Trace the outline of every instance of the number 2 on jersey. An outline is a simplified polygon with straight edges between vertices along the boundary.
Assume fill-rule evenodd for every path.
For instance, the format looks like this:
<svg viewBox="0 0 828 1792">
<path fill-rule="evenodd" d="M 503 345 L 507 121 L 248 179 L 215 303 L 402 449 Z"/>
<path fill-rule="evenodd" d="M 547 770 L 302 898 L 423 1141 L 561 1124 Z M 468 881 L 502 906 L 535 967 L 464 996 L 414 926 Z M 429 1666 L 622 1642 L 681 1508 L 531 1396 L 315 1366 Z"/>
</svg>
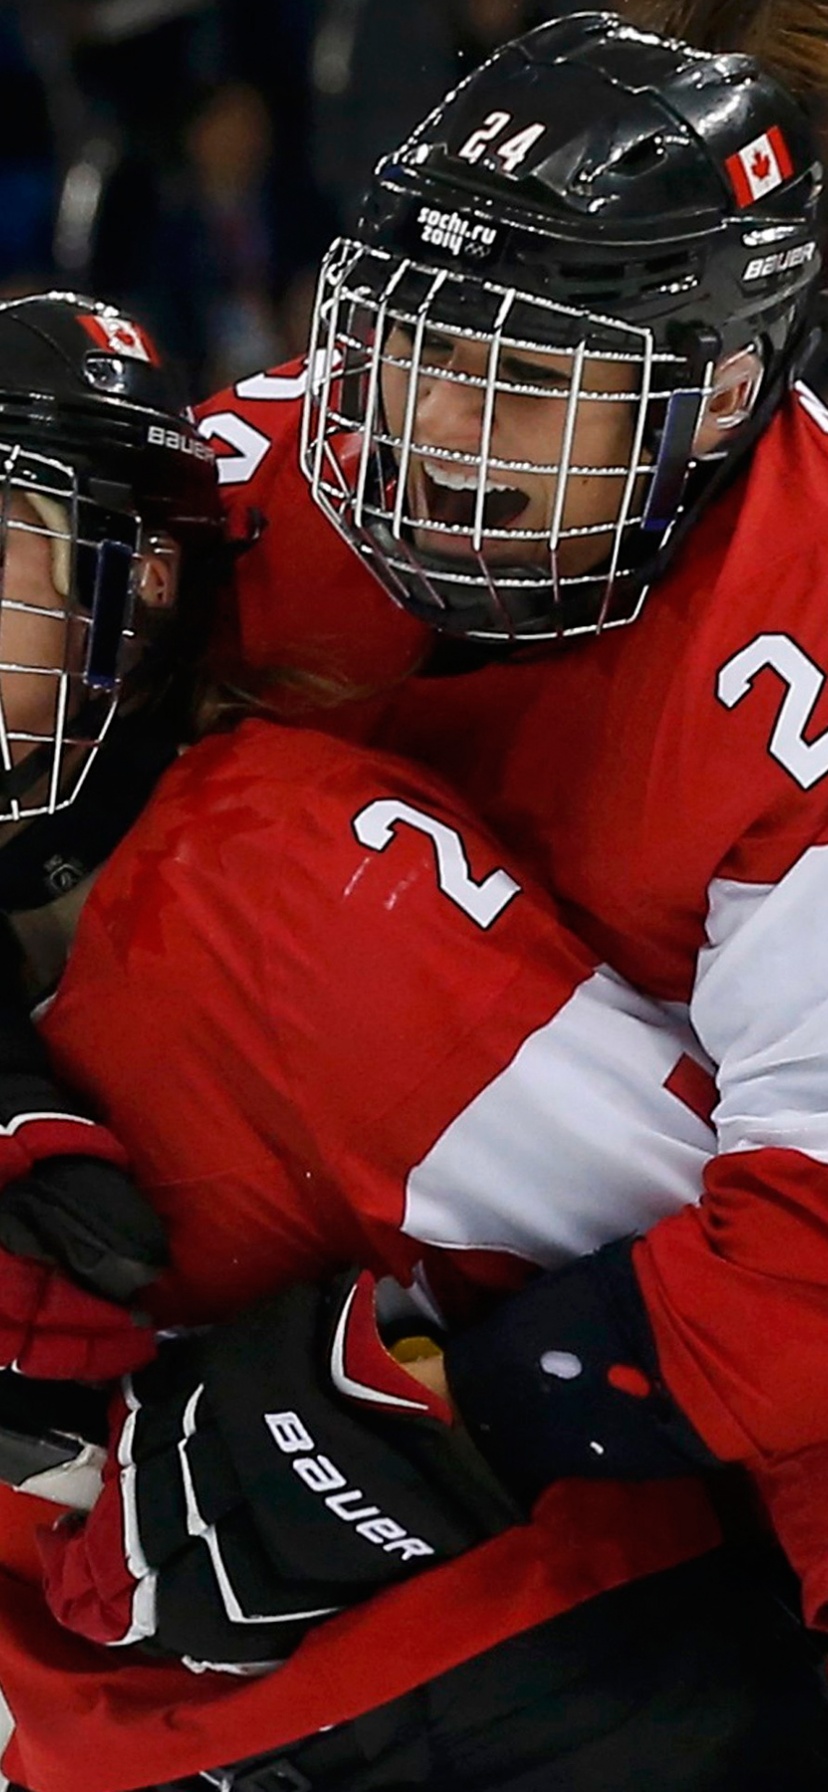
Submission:
<svg viewBox="0 0 828 1792">
<path fill-rule="evenodd" d="M 216 454 L 219 485 L 234 486 L 247 484 L 253 479 L 264 461 L 272 445 L 272 437 L 231 409 L 207 414 L 198 421 L 199 433 L 209 442 L 230 451 Z M 312 375 L 307 362 L 297 375 L 289 375 L 261 372 L 240 380 L 234 388 L 234 395 L 242 401 L 274 403 L 295 401 L 303 397 L 311 378 L 320 378 L 324 369 L 325 355 L 321 354 L 316 357 Z"/>
<path fill-rule="evenodd" d="M 828 773 L 828 729 L 809 741 L 804 736 L 825 683 L 825 675 L 794 640 L 784 634 L 765 633 L 759 636 L 736 654 L 722 667 L 717 679 L 717 697 L 726 708 L 732 709 L 747 696 L 758 673 L 765 670 L 773 670 L 786 687 L 768 746 L 769 753 L 803 789 L 810 789 Z"/>
<path fill-rule="evenodd" d="M 496 869 L 480 882 L 472 877 L 462 837 L 454 828 L 404 801 L 395 799 L 380 799 L 369 804 L 353 818 L 352 826 L 359 843 L 381 853 L 390 845 L 400 824 L 410 827 L 428 836 L 434 844 L 438 886 L 441 892 L 481 928 L 488 929 L 522 888 L 503 868 Z"/>
</svg>

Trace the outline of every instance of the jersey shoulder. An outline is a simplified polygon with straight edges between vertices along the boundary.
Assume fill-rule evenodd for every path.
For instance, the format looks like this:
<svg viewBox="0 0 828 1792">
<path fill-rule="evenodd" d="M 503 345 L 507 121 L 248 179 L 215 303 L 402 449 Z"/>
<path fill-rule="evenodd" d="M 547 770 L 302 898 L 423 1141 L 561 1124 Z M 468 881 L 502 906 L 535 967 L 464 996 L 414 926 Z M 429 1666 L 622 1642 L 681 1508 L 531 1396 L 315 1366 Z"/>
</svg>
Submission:
<svg viewBox="0 0 828 1792">
<path fill-rule="evenodd" d="M 283 670 L 293 682 L 288 708 L 294 712 L 304 697 L 308 711 L 319 710 L 321 727 L 332 721 L 331 697 L 360 699 L 391 686 L 419 662 L 429 638 L 425 630 L 393 605 L 379 584 L 316 506 L 299 464 L 301 417 L 309 375 L 306 363 L 295 361 L 283 367 L 249 376 L 201 405 L 198 415 L 199 428 L 218 454 L 219 480 L 232 538 L 247 545 L 239 554 L 231 612 L 222 617 L 218 651 L 224 659 L 235 654 L 248 670 Z M 288 680 L 276 694 L 289 700 Z"/>
<path fill-rule="evenodd" d="M 88 905 L 108 926 L 121 915 L 126 938 L 155 927 L 168 910 L 177 931 L 194 930 L 218 939 L 247 928 L 277 976 L 298 941 L 312 958 L 302 972 L 306 987 L 351 989 L 350 1026 L 355 1027 L 361 978 L 364 992 L 385 978 L 412 991 L 427 974 L 437 973 L 453 986 L 479 980 L 473 1001 L 482 1000 L 485 986 L 505 987 L 535 954 L 542 959 L 556 938 L 564 981 L 578 980 L 592 959 L 562 928 L 554 906 L 455 793 L 436 775 L 392 756 L 317 732 L 251 719 L 230 734 L 211 737 L 189 751 L 165 777 L 150 805 L 102 873 Z"/>
<path fill-rule="evenodd" d="M 673 575 L 649 598 L 640 645 L 650 648 L 635 669 L 639 678 L 663 689 L 658 727 L 651 745 L 666 817 L 680 804 L 688 837 L 702 840 L 709 873 L 774 883 L 828 827 L 828 411 L 816 392 L 803 386 L 789 394 L 755 451 L 747 471 L 693 535 Z"/>
</svg>

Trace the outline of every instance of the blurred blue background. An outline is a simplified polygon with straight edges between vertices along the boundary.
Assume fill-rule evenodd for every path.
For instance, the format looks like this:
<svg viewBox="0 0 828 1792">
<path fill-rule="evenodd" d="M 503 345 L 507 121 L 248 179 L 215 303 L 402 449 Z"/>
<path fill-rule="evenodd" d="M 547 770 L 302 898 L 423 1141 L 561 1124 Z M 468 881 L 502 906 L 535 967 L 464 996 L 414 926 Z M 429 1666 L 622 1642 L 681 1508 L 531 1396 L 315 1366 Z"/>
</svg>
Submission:
<svg viewBox="0 0 828 1792">
<path fill-rule="evenodd" d="M 577 0 L 0 0 L 0 297 L 54 285 L 93 292 L 135 310 L 183 365 L 197 396 L 304 348 L 315 266 L 336 229 L 352 225 L 372 166 L 456 80 L 507 38 L 563 10 L 580 10 Z"/>
<path fill-rule="evenodd" d="M 463 73 L 495 46 L 553 10 L 530 0 L 0 0 L 0 296 L 10 296 L 50 285 L 86 290 L 134 309 L 182 363 L 198 395 L 260 366 L 303 349 L 315 268 L 336 228 L 353 222 L 372 164 Z"/>
</svg>

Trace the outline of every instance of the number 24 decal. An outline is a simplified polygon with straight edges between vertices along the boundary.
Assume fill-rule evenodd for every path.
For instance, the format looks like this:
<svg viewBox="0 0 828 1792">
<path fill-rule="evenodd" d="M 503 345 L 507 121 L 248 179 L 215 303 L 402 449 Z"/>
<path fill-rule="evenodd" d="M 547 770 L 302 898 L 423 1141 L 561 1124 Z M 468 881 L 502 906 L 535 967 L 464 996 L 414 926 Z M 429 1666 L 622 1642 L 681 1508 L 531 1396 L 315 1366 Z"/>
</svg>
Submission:
<svg viewBox="0 0 828 1792">
<path fill-rule="evenodd" d="M 518 131 L 505 142 L 496 142 L 513 122 L 513 114 L 503 111 L 495 111 L 488 115 L 481 126 L 471 134 L 458 151 L 460 157 L 472 163 L 478 162 L 488 150 L 495 154 L 510 174 L 522 163 L 535 144 L 544 134 L 547 128 L 544 123 L 534 123 Z"/>
<path fill-rule="evenodd" d="M 520 891 L 522 887 L 501 867 L 479 882 L 472 877 L 462 837 L 454 828 L 404 801 L 395 799 L 381 799 L 368 804 L 351 822 L 359 843 L 381 853 L 390 845 L 400 824 L 413 828 L 431 838 L 435 853 L 438 885 L 442 893 L 483 929 L 488 929 Z"/>
<path fill-rule="evenodd" d="M 803 737 L 825 684 L 825 674 L 788 635 L 767 633 L 759 636 L 731 658 L 718 674 L 717 696 L 726 708 L 732 709 L 748 695 L 758 674 L 763 670 L 772 669 L 787 686 L 768 745 L 768 751 L 802 788 L 810 789 L 828 773 L 828 728 L 809 742 Z"/>
</svg>

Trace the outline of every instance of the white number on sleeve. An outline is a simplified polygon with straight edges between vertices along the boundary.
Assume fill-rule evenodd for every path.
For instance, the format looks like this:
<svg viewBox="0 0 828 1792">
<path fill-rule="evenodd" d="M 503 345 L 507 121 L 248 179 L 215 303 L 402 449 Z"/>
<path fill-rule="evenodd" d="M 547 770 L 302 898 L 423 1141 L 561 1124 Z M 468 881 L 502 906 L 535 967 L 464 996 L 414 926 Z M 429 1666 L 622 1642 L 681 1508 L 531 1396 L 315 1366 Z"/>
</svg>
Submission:
<svg viewBox="0 0 828 1792">
<path fill-rule="evenodd" d="M 218 453 L 217 460 L 218 479 L 221 485 L 241 485 L 250 481 L 255 475 L 272 445 L 269 437 L 233 412 L 226 411 L 203 417 L 198 424 L 199 431 L 208 442 L 229 447 L 234 452 L 227 454 Z"/>
<path fill-rule="evenodd" d="M 809 742 L 804 735 L 825 682 L 825 675 L 791 638 L 783 634 L 762 634 L 731 658 L 720 671 L 717 682 L 717 696 L 727 709 L 733 709 L 750 691 L 759 672 L 771 668 L 787 687 L 768 746 L 769 752 L 803 789 L 810 789 L 828 773 L 828 729 Z"/>
<path fill-rule="evenodd" d="M 200 433 L 209 442 L 232 449 L 233 453 L 217 455 L 218 477 L 220 485 L 236 486 L 248 483 L 257 473 L 271 446 L 271 437 L 233 411 L 222 411 L 202 418 L 198 425 Z M 289 375 L 261 372 L 242 379 L 234 388 L 235 395 L 243 401 L 264 402 L 286 402 L 303 398 L 311 379 L 311 369 L 307 362 L 297 375 Z M 325 376 L 326 352 L 321 350 L 314 359 L 313 382 L 317 385 Z M 334 362 L 334 370 L 338 364 L 338 356 Z"/>
<path fill-rule="evenodd" d="M 379 852 L 384 851 L 394 839 L 397 825 L 402 824 L 424 833 L 432 840 L 436 857 L 438 886 L 443 893 L 481 928 L 488 929 L 522 888 L 503 868 L 496 869 L 479 883 L 472 877 L 462 839 L 457 831 L 434 817 L 401 800 L 383 799 L 371 803 L 354 818 L 353 829 L 360 843 Z"/>
</svg>

